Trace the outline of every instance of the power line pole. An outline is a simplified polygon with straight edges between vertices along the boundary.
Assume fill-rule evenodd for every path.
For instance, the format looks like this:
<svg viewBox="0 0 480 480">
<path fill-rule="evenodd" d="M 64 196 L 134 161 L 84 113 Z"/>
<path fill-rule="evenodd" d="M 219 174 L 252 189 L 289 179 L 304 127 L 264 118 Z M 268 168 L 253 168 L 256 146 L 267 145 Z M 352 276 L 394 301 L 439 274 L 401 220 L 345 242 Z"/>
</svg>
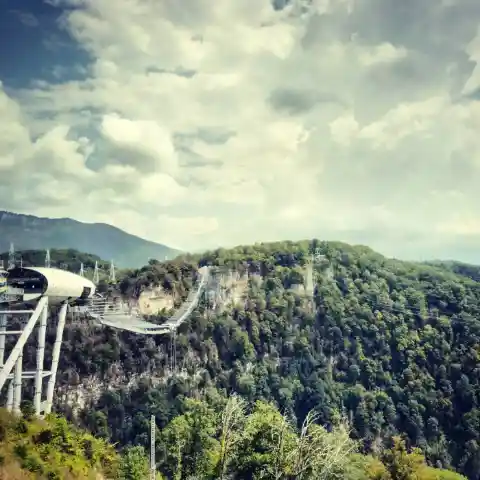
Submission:
<svg viewBox="0 0 480 480">
<path fill-rule="evenodd" d="M 155 447 L 156 435 L 156 426 L 155 417 L 153 414 L 151 417 L 151 433 L 150 431 L 151 439 L 150 462 L 150 480 L 155 480 L 156 476 L 156 457 L 155 453 L 156 445 Z"/>
</svg>

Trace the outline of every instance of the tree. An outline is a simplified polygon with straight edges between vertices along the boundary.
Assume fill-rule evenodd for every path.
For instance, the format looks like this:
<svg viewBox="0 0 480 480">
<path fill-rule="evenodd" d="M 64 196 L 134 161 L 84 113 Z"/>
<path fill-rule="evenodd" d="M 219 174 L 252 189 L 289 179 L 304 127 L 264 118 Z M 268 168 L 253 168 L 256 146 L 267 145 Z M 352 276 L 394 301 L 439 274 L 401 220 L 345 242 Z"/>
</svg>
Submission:
<svg viewBox="0 0 480 480">
<path fill-rule="evenodd" d="M 186 412 L 182 415 L 175 418 L 162 432 L 161 439 L 167 452 L 165 464 L 167 474 L 172 475 L 175 480 L 186 478 L 191 475 L 198 475 L 202 478 L 209 478 L 215 470 L 219 457 L 219 443 L 215 436 L 218 429 L 217 425 L 218 415 L 204 402 L 188 399 L 185 403 Z"/>
<path fill-rule="evenodd" d="M 135 446 L 131 447 L 127 447 L 123 453 L 119 467 L 119 480 L 144 480 L 148 478 L 149 468 L 147 457 L 144 448 L 141 446 Z"/>
<path fill-rule="evenodd" d="M 408 452 L 404 441 L 399 437 L 394 437 L 392 447 L 384 452 L 382 459 L 389 473 L 392 480 L 467 480 L 463 476 L 449 470 L 435 469 L 427 466 L 425 459 L 420 450 L 415 448 Z M 386 477 L 379 477 L 382 479 Z"/>
<path fill-rule="evenodd" d="M 294 449 L 290 452 L 289 459 L 292 466 L 288 478 L 292 480 L 296 479 L 300 480 L 314 478 L 320 479 L 341 478 L 345 471 L 351 455 L 355 450 L 356 446 L 355 442 L 350 439 L 348 429 L 346 423 L 342 423 L 330 432 L 327 432 L 325 428 L 314 423 L 318 419 L 318 415 L 311 411 L 307 416 L 303 424 Z"/>
<path fill-rule="evenodd" d="M 216 470 L 219 479 L 223 480 L 225 476 L 228 466 L 231 462 L 236 448 L 241 437 L 241 429 L 245 422 L 245 403 L 239 396 L 233 395 L 228 400 L 221 417 L 220 446 L 219 458 Z"/>
</svg>

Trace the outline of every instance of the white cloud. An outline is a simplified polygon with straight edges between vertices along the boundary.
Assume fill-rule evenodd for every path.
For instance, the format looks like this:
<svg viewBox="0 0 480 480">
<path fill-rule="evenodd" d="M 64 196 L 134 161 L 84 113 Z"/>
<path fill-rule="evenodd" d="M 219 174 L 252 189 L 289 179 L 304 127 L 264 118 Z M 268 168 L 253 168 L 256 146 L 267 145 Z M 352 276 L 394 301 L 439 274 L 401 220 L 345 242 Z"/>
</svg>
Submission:
<svg viewBox="0 0 480 480">
<path fill-rule="evenodd" d="M 416 136 L 420 138 L 424 135 L 432 135 L 432 130 L 435 124 L 438 120 L 438 115 L 442 114 L 449 105 L 447 99 L 440 97 L 432 97 L 427 100 L 413 103 L 405 103 L 397 106 L 388 112 L 380 119 L 362 128 L 358 134 L 359 137 L 371 141 L 373 148 L 384 148 L 388 150 L 394 150 L 402 140 L 409 136 Z"/>
<path fill-rule="evenodd" d="M 174 173 L 177 169 L 177 158 L 170 134 L 153 120 L 141 120 L 135 121 L 127 119 L 121 118 L 117 115 L 104 115 L 101 126 L 101 132 L 107 140 L 121 149 L 125 149 L 129 152 L 128 161 L 134 164 L 139 164 L 138 160 L 134 155 L 134 151 L 144 155 L 148 163 L 147 165 L 141 165 L 149 171 L 159 171 L 167 173 Z"/>
<path fill-rule="evenodd" d="M 472 40 L 466 47 L 466 52 L 469 56 L 469 59 L 476 64 L 473 71 L 467 80 L 463 88 L 463 94 L 469 94 L 479 89 L 480 87 L 480 26 L 478 26 L 477 34 Z"/>
<path fill-rule="evenodd" d="M 359 59 L 360 63 L 367 67 L 383 63 L 394 62 L 403 58 L 407 57 L 407 50 L 404 48 L 395 48 L 392 44 L 388 43 L 384 43 L 374 47 L 369 50 L 363 49 L 359 54 Z"/>
<path fill-rule="evenodd" d="M 360 131 L 360 127 L 353 114 L 354 113 L 350 113 L 341 115 L 329 124 L 330 129 L 330 133 L 334 141 L 340 144 L 345 146 L 349 146 L 354 139 L 358 137 Z"/>
<path fill-rule="evenodd" d="M 410 12 L 399 11 L 397 0 L 355 2 L 335 0 L 310 2 L 292 1 L 284 10 L 275 10 L 269 0 L 175 1 L 165 0 L 77 0 L 81 8 L 66 9 L 62 25 L 91 58 L 86 79 L 61 83 L 33 82 L 31 89 L 0 91 L 0 188 L 6 209 L 112 223 L 135 234 L 190 250 L 279 238 L 321 237 L 368 243 L 389 254 L 413 256 L 472 256 L 472 238 L 480 238 L 473 219 L 480 213 L 480 106 L 474 97 L 479 85 L 474 63 L 479 61 L 477 27 L 480 20 L 480 6 L 466 2 L 436 2 Z M 457 27 L 449 28 L 454 15 Z"/>
</svg>

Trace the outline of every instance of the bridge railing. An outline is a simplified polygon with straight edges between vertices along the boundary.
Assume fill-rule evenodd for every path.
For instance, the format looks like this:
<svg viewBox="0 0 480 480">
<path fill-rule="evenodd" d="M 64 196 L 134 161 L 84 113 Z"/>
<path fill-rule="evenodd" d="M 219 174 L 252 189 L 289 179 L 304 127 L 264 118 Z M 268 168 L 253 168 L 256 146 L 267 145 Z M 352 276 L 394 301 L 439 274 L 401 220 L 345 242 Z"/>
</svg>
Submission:
<svg viewBox="0 0 480 480">
<path fill-rule="evenodd" d="M 198 303 L 201 295 L 209 279 L 209 267 L 202 267 L 199 272 L 199 276 L 192 288 L 185 301 L 173 315 L 164 323 L 160 325 L 148 322 L 142 320 L 138 309 L 132 307 L 121 301 L 114 301 L 98 296 L 91 300 L 87 307 L 87 312 L 94 318 L 98 320 L 103 324 L 111 327 L 131 331 L 136 333 L 151 334 L 162 334 L 167 333 L 172 330 L 176 330 L 189 316 Z"/>
</svg>

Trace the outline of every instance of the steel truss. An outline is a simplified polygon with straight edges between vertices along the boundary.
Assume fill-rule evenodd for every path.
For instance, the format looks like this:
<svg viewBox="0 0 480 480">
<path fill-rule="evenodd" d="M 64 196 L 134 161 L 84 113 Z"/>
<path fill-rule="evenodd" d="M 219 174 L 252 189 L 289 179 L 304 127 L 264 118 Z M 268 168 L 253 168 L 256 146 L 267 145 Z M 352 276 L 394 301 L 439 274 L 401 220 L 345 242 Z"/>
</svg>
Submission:
<svg viewBox="0 0 480 480">
<path fill-rule="evenodd" d="M 54 395 L 55 385 L 68 305 L 65 301 L 59 308 L 55 342 L 52 353 L 50 370 L 44 370 L 45 342 L 46 332 L 49 310 L 48 297 L 44 296 L 39 300 L 34 310 L 0 310 L 0 392 L 8 382 L 7 401 L 7 409 L 19 415 L 22 396 L 22 381 L 34 379 L 35 385 L 33 402 L 36 415 L 47 414 L 51 413 Z M 39 323 L 37 339 L 36 360 L 36 371 L 23 371 L 23 349 L 30 336 L 33 332 L 37 323 Z M 19 316 L 29 318 L 21 330 L 7 330 L 8 320 Z M 5 361 L 5 343 L 7 335 L 19 335 L 18 340 Z M 46 399 L 42 401 L 43 378 L 48 378 Z"/>
</svg>

